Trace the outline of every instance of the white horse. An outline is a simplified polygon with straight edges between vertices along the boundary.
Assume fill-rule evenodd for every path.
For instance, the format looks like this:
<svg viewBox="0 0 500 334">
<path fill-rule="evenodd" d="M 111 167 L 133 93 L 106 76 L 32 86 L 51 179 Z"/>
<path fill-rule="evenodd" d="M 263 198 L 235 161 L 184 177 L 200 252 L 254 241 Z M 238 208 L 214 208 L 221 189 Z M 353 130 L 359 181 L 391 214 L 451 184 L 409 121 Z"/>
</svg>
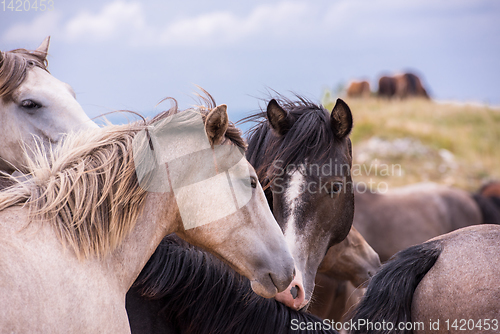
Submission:
<svg viewBox="0 0 500 334">
<path fill-rule="evenodd" d="M 96 124 L 89 119 L 75 98 L 75 93 L 69 85 L 56 79 L 48 72 L 46 58 L 50 40 L 48 36 L 39 47 L 33 51 L 18 49 L 0 53 L 0 170 L 10 173 L 16 170 L 26 171 L 26 163 L 23 152 L 23 148 L 27 148 L 28 152 L 35 147 L 35 140 L 40 140 L 46 143 L 54 144 L 59 142 L 63 135 L 76 130 L 96 128 Z"/>
<path fill-rule="evenodd" d="M 167 117 L 185 114 L 172 111 L 160 114 L 153 121 L 166 121 L 152 130 L 151 124 L 136 123 L 102 128 L 68 136 L 50 158 L 39 149 L 33 159 L 27 158 L 32 178 L 0 192 L 0 326 L 1 333 L 126 333 L 130 332 L 125 306 L 125 295 L 139 273 L 164 236 L 174 232 L 187 241 L 211 251 L 251 280 L 254 291 L 265 297 L 271 297 L 288 286 L 293 276 L 294 263 L 280 229 L 273 217 L 255 172 L 240 151 L 241 157 L 236 170 L 227 163 L 236 161 L 230 155 L 244 146 L 239 130 L 229 123 L 225 105 L 214 107 L 199 109 L 203 136 L 190 136 L 187 140 L 160 147 L 153 136 L 172 124 Z M 229 194 L 214 187 L 207 189 L 196 183 L 184 185 L 192 191 L 189 197 L 194 202 L 187 205 L 211 215 L 210 206 L 217 204 L 212 211 L 217 212 L 241 201 L 237 189 L 247 189 L 250 195 L 246 204 L 234 212 L 213 222 L 188 228 L 181 207 L 186 205 L 179 191 L 148 191 L 144 189 L 148 176 L 135 170 L 144 162 L 139 159 L 154 151 L 163 150 L 166 155 L 179 151 L 194 152 L 203 146 L 203 137 L 209 142 L 209 156 L 217 161 L 215 169 L 226 181 L 223 171 L 232 171 L 230 182 L 233 186 Z M 210 162 L 198 160 L 196 154 L 186 155 L 177 171 L 171 163 L 165 166 L 171 186 L 180 182 L 174 176 L 180 172 L 186 176 L 199 175 L 199 169 L 209 169 Z M 185 120 L 177 123 L 188 134 L 191 124 Z M 149 180 L 154 188 L 158 182 L 154 170 Z M 238 174 L 242 170 L 247 170 L 247 176 Z M 215 146 L 227 148 L 216 151 Z"/>
</svg>

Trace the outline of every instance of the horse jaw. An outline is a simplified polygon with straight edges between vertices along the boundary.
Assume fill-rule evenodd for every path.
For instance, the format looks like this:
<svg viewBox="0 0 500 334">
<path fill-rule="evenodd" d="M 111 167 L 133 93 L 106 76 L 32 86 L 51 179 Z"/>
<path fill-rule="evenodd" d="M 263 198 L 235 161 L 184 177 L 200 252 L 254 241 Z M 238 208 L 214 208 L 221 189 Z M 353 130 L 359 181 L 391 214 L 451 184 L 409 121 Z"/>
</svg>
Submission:
<svg viewBox="0 0 500 334">
<path fill-rule="evenodd" d="M 193 189 L 180 199 L 177 196 L 177 205 L 183 205 L 188 201 L 192 201 L 198 196 L 195 192 L 202 194 L 205 198 L 198 198 L 198 204 L 201 200 L 212 203 L 204 206 L 202 217 L 220 216 L 216 220 L 197 225 L 186 224 L 183 217 L 183 223 L 175 233 L 181 238 L 190 243 L 209 251 L 228 264 L 236 271 L 250 280 L 253 291 L 262 297 L 269 298 L 274 297 L 277 293 L 285 290 L 292 280 L 294 267 L 293 260 L 280 228 L 277 223 L 268 205 L 262 188 L 258 182 L 251 189 L 251 195 L 246 203 L 235 202 L 237 210 L 222 216 L 216 213 L 220 208 L 233 206 L 231 202 L 237 198 L 241 198 L 239 191 L 242 185 L 236 185 L 244 179 L 230 175 L 235 199 L 229 193 L 226 199 L 220 191 L 218 196 L 212 192 L 217 187 L 217 183 L 210 185 L 212 194 L 207 197 L 208 190 L 202 191 L 200 187 L 201 181 L 196 184 L 197 189 Z M 257 181 L 255 172 L 249 163 L 244 159 L 239 162 L 247 164 L 251 177 Z M 225 166 L 219 166 L 222 170 Z"/>
</svg>

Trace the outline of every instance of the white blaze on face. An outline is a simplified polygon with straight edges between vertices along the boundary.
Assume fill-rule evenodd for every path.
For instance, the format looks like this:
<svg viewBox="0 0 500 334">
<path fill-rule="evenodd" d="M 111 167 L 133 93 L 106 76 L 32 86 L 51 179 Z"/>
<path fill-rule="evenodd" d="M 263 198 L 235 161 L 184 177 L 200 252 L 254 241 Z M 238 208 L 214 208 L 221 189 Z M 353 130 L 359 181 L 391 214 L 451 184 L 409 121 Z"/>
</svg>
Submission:
<svg viewBox="0 0 500 334">
<path fill-rule="evenodd" d="M 305 186 L 305 179 L 300 170 L 296 170 L 291 175 L 288 187 L 285 192 L 285 199 L 288 210 L 287 214 L 288 214 L 284 233 L 285 239 L 295 261 L 299 261 L 298 255 L 300 243 L 295 228 L 297 216 L 297 210 L 301 203 L 301 199 Z"/>
</svg>

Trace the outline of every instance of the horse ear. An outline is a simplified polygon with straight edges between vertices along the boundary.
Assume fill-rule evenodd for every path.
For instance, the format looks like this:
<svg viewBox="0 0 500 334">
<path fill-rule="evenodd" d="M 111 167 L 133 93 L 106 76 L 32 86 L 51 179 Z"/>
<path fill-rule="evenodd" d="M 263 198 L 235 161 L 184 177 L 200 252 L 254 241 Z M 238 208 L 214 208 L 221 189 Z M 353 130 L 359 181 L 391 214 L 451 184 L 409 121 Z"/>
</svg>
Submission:
<svg viewBox="0 0 500 334">
<path fill-rule="evenodd" d="M 221 143 L 229 125 L 229 121 L 227 111 L 227 105 L 223 104 L 216 107 L 207 115 L 205 125 L 205 129 L 209 140 L 211 145 L 217 145 Z"/>
<path fill-rule="evenodd" d="M 288 112 L 281 107 L 275 99 L 272 99 L 267 106 L 267 117 L 272 129 L 280 136 L 286 134 L 291 127 L 292 123 L 289 116 Z"/>
<path fill-rule="evenodd" d="M 36 50 L 37 51 L 38 51 L 45 54 L 45 58 L 47 56 L 50 42 L 50 36 L 47 36 L 44 40 Z"/>
<path fill-rule="evenodd" d="M 333 130 L 337 138 L 342 139 L 347 136 L 351 132 L 353 125 L 353 120 L 351 111 L 347 104 L 341 99 L 337 99 L 336 103 L 331 113 L 330 121 Z"/>
</svg>

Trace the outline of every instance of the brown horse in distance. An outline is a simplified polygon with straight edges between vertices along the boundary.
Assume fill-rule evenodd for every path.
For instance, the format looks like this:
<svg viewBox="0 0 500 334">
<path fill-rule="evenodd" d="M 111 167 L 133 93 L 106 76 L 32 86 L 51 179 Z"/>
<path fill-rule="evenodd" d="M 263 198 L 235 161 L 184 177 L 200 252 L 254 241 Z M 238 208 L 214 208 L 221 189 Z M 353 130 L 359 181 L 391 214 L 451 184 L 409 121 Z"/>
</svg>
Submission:
<svg viewBox="0 0 500 334">
<path fill-rule="evenodd" d="M 353 98 L 367 98 L 371 95 L 370 85 L 368 81 L 351 81 L 347 89 L 347 96 Z"/>
<path fill-rule="evenodd" d="M 479 194 L 485 197 L 490 197 L 488 198 L 496 197 L 500 198 L 500 181 L 492 181 L 481 187 L 480 191 L 479 189 Z"/>
<path fill-rule="evenodd" d="M 316 284 L 312 300 L 314 301 L 308 310 L 313 314 L 325 319 L 333 319 L 336 321 L 341 321 L 345 313 L 352 308 L 363 294 L 365 289 L 362 286 L 374 275 L 381 265 L 379 256 L 356 229 L 352 227 L 347 237 L 340 243 L 331 247 L 319 267 L 316 277 Z"/>
<path fill-rule="evenodd" d="M 492 181 L 482 186 L 480 190 L 476 193 L 472 195 L 474 199 L 477 203 L 481 210 L 483 221 L 483 223 L 488 224 L 500 224 L 500 181 Z"/>
<path fill-rule="evenodd" d="M 428 94 L 425 88 L 424 88 L 420 79 L 418 76 L 412 73 L 405 73 L 392 76 L 383 76 L 379 79 L 379 83 L 378 96 L 388 98 L 398 98 L 403 99 L 412 97 L 416 97 L 429 98 Z"/>
</svg>

